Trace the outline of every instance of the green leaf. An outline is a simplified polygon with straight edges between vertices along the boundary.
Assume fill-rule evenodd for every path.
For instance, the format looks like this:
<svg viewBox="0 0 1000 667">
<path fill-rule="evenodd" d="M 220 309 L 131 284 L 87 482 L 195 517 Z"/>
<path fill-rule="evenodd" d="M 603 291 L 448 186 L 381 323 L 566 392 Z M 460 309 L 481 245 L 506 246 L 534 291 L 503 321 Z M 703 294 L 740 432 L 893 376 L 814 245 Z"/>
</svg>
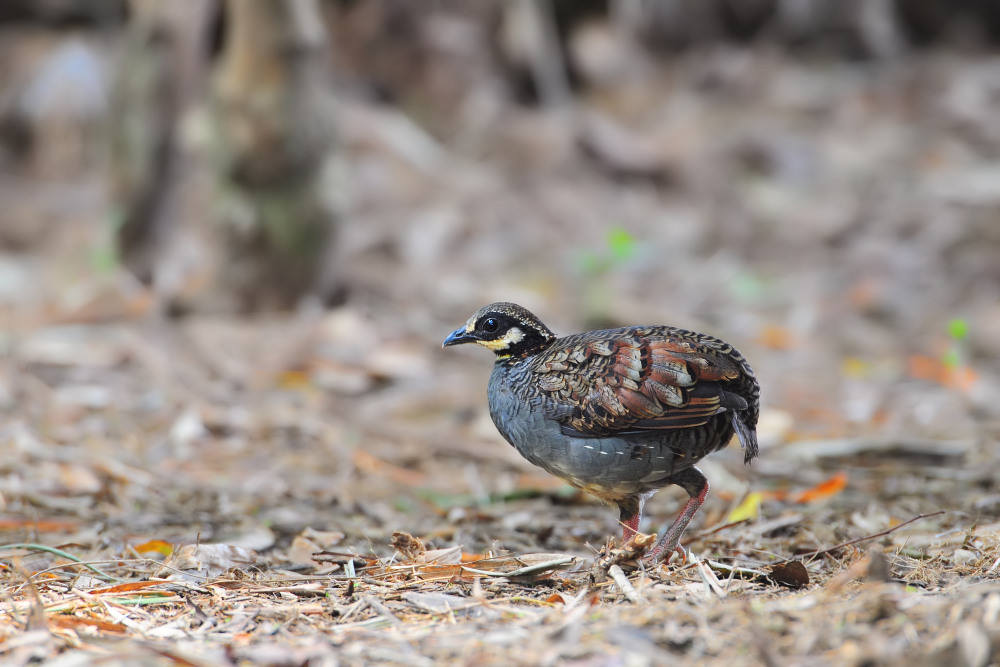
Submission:
<svg viewBox="0 0 1000 667">
<path fill-rule="evenodd" d="M 968 324 L 966 320 L 961 318 L 954 318 L 948 322 L 948 332 L 951 337 L 956 340 L 962 340 L 966 338 L 968 334 Z"/>
<path fill-rule="evenodd" d="M 409 498 L 401 497 L 397 497 L 393 502 L 393 508 L 402 513 L 409 513 L 413 511 L 413 502 Z"/>
<path fill-rule="evenodd" d="M 619 261 L 624 261 L 630 259 L 635 255 L 637 243 L 636 239 L 626 230 L 623 227 L 617 226 L 609 230 L 607 241 L 609 250 L 613 258 Z"/>
<path fill-rule="evenodd" d="M 91 251 L 89 259 L 91 268 L 96 272 L 102 274 L 108 274 L 114 271 L 119 265 L 119 260 L 116 248 L 109 244 L 95 248 Z"/>
<path fill-rule="evenodd" d="M 414 491 L 416 496 L 440 509 L 445 510 L 455 507 L 463 507 L 474 506 L 476 503 L 476 499 L 472 494 L 466 493 L 446 493 L 433 490 L 419 488 Z"/>
</svg>

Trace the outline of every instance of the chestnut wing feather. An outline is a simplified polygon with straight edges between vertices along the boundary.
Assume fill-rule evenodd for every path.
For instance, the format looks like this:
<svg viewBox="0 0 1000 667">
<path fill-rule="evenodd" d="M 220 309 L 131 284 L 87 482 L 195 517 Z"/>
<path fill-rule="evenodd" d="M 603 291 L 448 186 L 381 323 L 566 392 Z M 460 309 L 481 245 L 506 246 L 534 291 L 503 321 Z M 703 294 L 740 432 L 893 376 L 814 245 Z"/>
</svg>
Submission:
<svg viewBox="0 0 1000 667">
<path fill-rule="evenodd" d="M 727 385 L 741 379 L 742 359 L 728 344 L 708 336 L 670 327 L 635 327 L 622 330 L 589 332 L 561 339 L 533 361 L 532 372 L 544 406 L 561 425 L 564 433 L 578 437 L 629 436 L 660 430 L 694 427 L 705 423 L 722 409 L 746 409 L 747 401 L 735 393 L 726 390 Z"/>
</svg>

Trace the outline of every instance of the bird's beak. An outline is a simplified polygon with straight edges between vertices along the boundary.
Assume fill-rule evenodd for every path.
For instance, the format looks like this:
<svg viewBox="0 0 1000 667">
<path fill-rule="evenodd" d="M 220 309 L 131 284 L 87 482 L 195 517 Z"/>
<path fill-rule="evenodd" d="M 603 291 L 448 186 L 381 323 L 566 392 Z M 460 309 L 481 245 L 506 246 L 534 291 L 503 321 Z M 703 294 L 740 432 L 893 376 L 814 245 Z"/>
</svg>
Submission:
<svg viewBox="0 0 1000 667">
<path fill-rule="evenodd" d="M 443 347 L 466 343 L 473 342 L 477 339 L 473 335 L 469 334 L 464 327 L 457 329 L 447 336 L 443 343 Z"/>
</svg>

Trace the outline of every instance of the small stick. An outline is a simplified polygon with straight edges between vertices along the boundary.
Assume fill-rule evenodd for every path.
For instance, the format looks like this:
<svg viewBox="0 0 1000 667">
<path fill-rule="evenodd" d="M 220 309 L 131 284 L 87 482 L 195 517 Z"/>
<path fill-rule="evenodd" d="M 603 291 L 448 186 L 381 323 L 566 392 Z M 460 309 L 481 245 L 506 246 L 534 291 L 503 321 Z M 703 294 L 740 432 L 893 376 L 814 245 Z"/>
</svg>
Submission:
<svg viewBox="0 0 1000 667">
<path fill-rule="evenodd" d="M 362 598 L 367 606 L 373 611 L 393 624 L 397 625 L 401 623 L 400 619 L 393 614 L 387 607 L 374 597 L 366 596 Z"/>
<path fill-rule="evenodd" d="M 631 602 L 638 604 L 644 602 L 643 598 L 635 589 L 629 581 L 619 565 L 615 564 L 608 569 L 608 573 L 623 595 Z"/>
<path fill-rule="evenodd" d="M 725 523 L 689 536 L 687 541 L 692 542 L 710 536 L 727 529 L 747 522 L 749 519 L 740 519 L 742 520 Z"/>
<path fill-rule="evenodd" d="M 801 560 L 808 556 L 824 555 L 842 548 L 888 535 L 905 526 L 919 520 L 945 514 L 946 510 L 941 510 L 936 512 L 927 514 L 921 514 L 884 531 L 852 540 L 827 548 L 799 554 L 793 558 L 787 560 Z"/>
</svg>

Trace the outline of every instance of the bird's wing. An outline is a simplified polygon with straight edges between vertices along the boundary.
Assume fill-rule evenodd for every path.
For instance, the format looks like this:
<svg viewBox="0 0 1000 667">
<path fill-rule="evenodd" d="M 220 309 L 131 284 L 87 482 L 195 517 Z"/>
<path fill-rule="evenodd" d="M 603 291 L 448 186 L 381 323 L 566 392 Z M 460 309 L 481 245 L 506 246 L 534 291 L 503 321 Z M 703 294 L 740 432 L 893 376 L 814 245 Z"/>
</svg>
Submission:
<svg viewBox="0 0 1000 667">
<path fill-rule="evenodd" d="M 668 327 L 636 327 L 612 332 L 591 332 L 561 339 L 534 360 L 532 370 L 543 403 L 551 416 L 560 422 L 564 433 L 578 437 L 630 436 L 666 429 L 676 429 L 702 425 L 722 410 L 747 410 L 747 400 L 726 388 L 738 387 L 743 371 L 742 358 L 731 347 L 715 338 Z"/>
</svg>

